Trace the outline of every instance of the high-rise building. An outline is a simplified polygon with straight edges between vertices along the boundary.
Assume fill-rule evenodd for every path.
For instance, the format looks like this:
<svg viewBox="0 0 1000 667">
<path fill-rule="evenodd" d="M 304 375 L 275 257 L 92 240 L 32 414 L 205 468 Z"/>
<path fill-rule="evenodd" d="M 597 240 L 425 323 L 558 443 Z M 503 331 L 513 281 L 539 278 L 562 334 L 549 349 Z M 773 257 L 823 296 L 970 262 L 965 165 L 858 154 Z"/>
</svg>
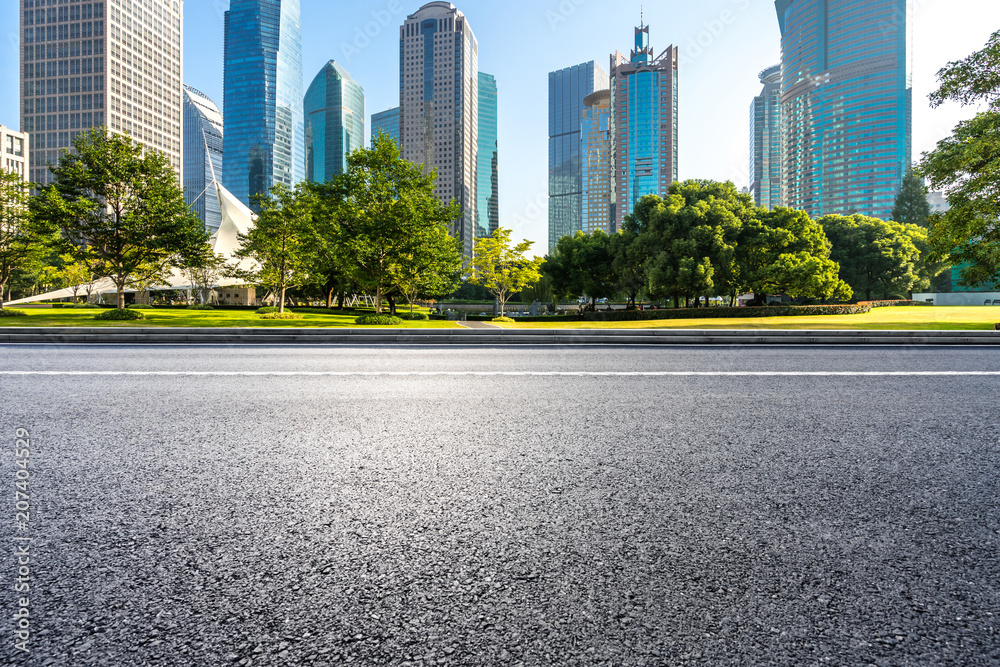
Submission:
<svg viewBox="0 0 1000 667">
<path fill-rule="evenodd" d="M 24 180 L 28 180 L 30 156 L 30 136 L 26 133 L 15 132 L 0 124 L 0 169 L 7 172 L 17 174 Z"/>
<path fill-rule="evenodd" d="M 498 169 L 498 89 L 494 75 L 479 72 L 478 142 L 477 209 L 476 238 L 488 237 L 499 228 Z"/>
<path fill-rule="evenodd" d="M 612 183 L 611 99 L 610 90 L 599 90 L 584 98 L 584 108 L 581 124 L 581 154 L 583 191 L 582 206 L 582 231 L 589 234 L 599 230 L 611 234 L 614 229 L 614 201 Z"/>
<path fill-rule="evenodd" d="M 247 206 L 255 195 L 266 194 L 273 185 L 280 183 L 292 187 L 305 178 L 303 111 L 303 78 L 301 44 L 300 0 L 231 0 L 229 9 L 225 14 L 223 186 Z"/>
<path fill-rule="evenodd" d="M 305 122 L 306 180 L 324 182 L 347 169 L 347 155 L 363 147 L 365 139 L 365 96 L 363 88 L 337 63 L 331 60 L 319 72 L 308 89 L 304 101 Z"/>
<path fill-rule="evenodd" d="M 910 44 L 910 0 L 776 0 L 776 7 L 782 42 L 782 203 L 814 216 L 857 213 L 885 219 L 889 218 L 911 157 L 912 96 Z"/>
<path fill-rule="evenodd" d="M 580 130 L 585 98 L 595 91 L 609 88 L 608 74 L 593 61 L 549 73 L 549 181 L 548 185 L 549 247 L 550 251 L 554 248 L 559 239 L 582 229 L 583 179 Z"/>
<path fill-rule="evenodd" d="M 184 179 L 185 201 L 198 215 L 210 232 L 217 230 L 221 224 L 221 213 L 217 189 L 210 186 L 222 178 L 223 136 L 223 116 L 216 104 L 203 93 L 185 84 L 183 113 L 184 125 Z"/>
<path fill-rule="evenodd" d="M 750 108 L 750 190 L 757 205 L 771 209 L 781 205 L 781 126 L 780 122 L 781 96 L 781 65 L 776 65 L 761 72 L 759 76 L 764 87 L 760 95 L 754 98 Z"/>
<path fill-rule="evenodd" d="M 461 241 L 465 257 L 471 257 L 474 245 L 477 198 L 478 109 L 479 105 L 478 43 L 465 15 L 449 2 L 430 2 L 408 17 L 400 30 L 400 131 L 402 158 L 437 172 L 436 193 L 442 202 L 456 201 L 461 207 L 461 216 L 454 224 L 453 235 Z"/>
<path fill-rule="evenodd" d="M 151 2 L 147 0 L 91 0 L 83 2 L 20 0 L 21 90 L 21 130 L 31 134 L 30 180 L 43 184 L 52 181 L 46 163 L 57 163 L 61 153 L 71 149 L 74 137 L 94 127 L 105 126 L 114 133 L 128 134 L 135 140 L 166 155 L 180 176 L 182 168 L 182 84 L 183 2 Z"/>
<path fill-rule="evenodd" d="M 635 46 L 628 60 L 619 52 L 611 57 L 612 139 L 613 170 L 615 194 L 615 230 L 620 229 L 625 216 L 629 215 L 642 196 L 653 194 L 665 197 L 671 184 L 678 179 L 678 47 L 671 46 L 657 56 L 649 41 L 649 26 L 641 25 L 635 29 Z"/>
<path fill-rule="evenodd" d="M 396 142 L 398 146 L 400 139 L 400 134 L 399 107 L 395 107 L 372 115 L 371 124 L 371 138 L 373 143 L 380 133 L 384 133 Z"/>
</svg>

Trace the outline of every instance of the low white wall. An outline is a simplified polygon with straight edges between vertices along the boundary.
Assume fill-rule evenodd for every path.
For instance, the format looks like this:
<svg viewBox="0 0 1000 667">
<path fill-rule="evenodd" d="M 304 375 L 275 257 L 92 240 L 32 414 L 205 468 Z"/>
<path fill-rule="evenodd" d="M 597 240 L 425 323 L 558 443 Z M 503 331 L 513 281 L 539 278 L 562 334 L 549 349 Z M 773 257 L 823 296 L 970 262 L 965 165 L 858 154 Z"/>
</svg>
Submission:
<svg viewBox="0 0 1000 667">
<path fill-rule="evenodd" d="M 933 300 L 935 305 L 942 306 L 983 306 L 985 301 L 1000 301 L 1000 292 L 957 292 L 953 293 L 913 293 L 913 301 L 922 301 Z M 997 310 L 1000 311 L 1000 305 Z"/>
</svg>

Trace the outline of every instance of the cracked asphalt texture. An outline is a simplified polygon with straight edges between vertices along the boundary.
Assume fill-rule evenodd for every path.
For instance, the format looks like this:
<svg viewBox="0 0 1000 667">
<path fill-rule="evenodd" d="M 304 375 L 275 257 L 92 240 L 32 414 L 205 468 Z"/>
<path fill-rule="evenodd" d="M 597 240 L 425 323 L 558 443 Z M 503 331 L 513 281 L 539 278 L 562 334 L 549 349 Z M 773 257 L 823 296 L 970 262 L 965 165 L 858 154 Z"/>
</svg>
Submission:
<svg viewBox="0 0 1000 667">
<path fill-rule="evenodd" d="M 984 665 L 1000 663 L 1000 479 L 1000 377 L 10 377 L 0 377 L 5 447 L 2 468 L 4 545 L 2 663 L 49 665 Z M 1000 370 L 1000 351 L 967 349 L 584 348 L 480 349 L 161 347 L 20 347 L 0 347 L 0 370 L 419 370 L 722 370 Z M 28 656 L 13 649 L 13 439 L 20 425 L 32 431 L 32 641 Z"/>
</svg>

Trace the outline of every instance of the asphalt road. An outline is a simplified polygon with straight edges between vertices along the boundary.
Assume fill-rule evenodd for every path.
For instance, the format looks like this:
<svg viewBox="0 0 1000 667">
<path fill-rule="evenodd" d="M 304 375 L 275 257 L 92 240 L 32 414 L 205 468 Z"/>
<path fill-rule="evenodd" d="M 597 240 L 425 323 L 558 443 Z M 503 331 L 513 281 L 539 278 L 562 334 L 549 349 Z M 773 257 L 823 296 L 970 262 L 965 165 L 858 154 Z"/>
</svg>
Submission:
<svg viewBox="0 0 1000 667">
<path fill-rule="evenodd" d="M 1000 375 L 880 375 L 895 372 L 1000 372 L 1000 349 L 701 349 L 623 348 L 472 349 L 173 347 L 20 347 L 0 347 L 2 538 L 0 663 L 52 665 L 802 665 L 983 665 L 1000 663 Z M 30 548 L 29 654 L 16 649 L 18 556 L 25 543 Z M 16 526 L 17 428 L 30 431 L 29 523 Z"/>
</svg>

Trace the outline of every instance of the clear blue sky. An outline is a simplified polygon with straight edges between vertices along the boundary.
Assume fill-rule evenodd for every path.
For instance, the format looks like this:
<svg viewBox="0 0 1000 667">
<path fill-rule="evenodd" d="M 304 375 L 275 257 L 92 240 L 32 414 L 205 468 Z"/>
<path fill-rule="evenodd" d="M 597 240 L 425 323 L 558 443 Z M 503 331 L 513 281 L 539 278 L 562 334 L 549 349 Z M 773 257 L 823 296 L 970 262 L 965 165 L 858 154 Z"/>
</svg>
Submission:
<svg viewBox="0 0 1000 667">
<path fill-rule="evenodd" d="M 613 51 L 628 52 L 641 7 L 639 0 L 470 0 L 456 4 L 467 16 L 480 44 L 480 70 L 496 75 L 500 89 L 499 114 L 501 224 L 536 243 L 534 250 L 544 254 L 547 242 L 547 72 L 594 58 L 606 68 Z M 674 43 L 680 47 L 680 178 L 712 178 L 747 185 L 748 108 L 752 97 L 760 92 L 757 72 L 780 61 L 780 41 L 773 3 L 769 0 L 702 0 L 695 3 L 646 2 L 644 11 L 657 52 Z M 337 59 L 366 90 L 368 115 L 398 104 L 398 27 L 406 16 L 424 3 L 407 1 L 345 2 L 302 0 L 305 87 L 328 59 Z M 1000 3 L 995 0 L 915 0 L 914 157 L 946 135 L 957 121 L 975 111 L 951 106 L 931 112 L 925 103 L 933 87 L 935 72 L 946 63 L 982 47 L 993 31 L 1000 30 Z M 223 15 L 229 0 L 186 0 L 185 5 L 185 82 L 198 88 L 222 105 Z M 18 127 L 18 96 L 9 93 L 18 89 L 18 1 L 0 0 L 0 25 L 10 27 L 0 46 L 0 91 L 0 124 Z"/>
</svg>

